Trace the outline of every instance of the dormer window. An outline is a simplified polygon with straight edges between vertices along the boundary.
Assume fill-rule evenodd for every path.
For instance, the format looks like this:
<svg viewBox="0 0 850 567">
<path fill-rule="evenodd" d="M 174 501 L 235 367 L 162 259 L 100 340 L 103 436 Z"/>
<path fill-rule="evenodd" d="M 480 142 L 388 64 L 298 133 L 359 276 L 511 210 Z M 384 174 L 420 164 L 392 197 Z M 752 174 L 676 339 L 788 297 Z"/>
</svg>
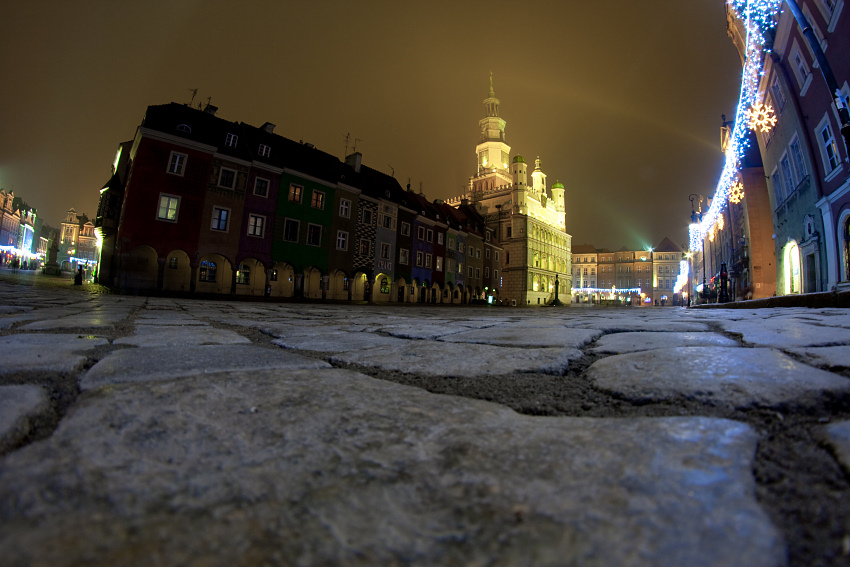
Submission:
<svg viewBox="0 0 850 567">
<path fill-rule="evenodd" d="M 268 146 L 260 143 L 259 148 L 259 152 L 260 156 L 265 157 L 269 157 L 271 148 Z"/>
<path fill-rule="evenodd" d="M 228 133 L 226 136 L 225 144 L 230 147 L 236 147 L 238 139 L 238 136 L 234 134 Z"/>
<path fill-rule="evenodd" d="M 186 124 L 181 124 L 177 126 L 177 130 L 181 132 L 190 133 L 192 132 L 191 127 L 190 127 Z"/>
</svg>

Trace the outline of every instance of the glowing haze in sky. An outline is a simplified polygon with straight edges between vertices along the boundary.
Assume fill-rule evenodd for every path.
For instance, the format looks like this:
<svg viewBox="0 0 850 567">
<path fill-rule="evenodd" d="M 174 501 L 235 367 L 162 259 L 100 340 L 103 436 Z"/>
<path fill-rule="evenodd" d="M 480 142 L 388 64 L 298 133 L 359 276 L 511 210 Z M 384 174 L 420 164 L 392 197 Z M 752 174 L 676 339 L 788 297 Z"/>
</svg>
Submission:
<svg viewBox="0 0 850 567">
<path fill-rule="evenodd" d="M 191 89 L 199 89 L 194 103 L 211 98 L 221 118 L 253 124 L 274 123 L 278 134 L 307 142 L 342 159 L 347 132 L 368 165 L 395 176 L 433 199 L 462 194 L 476 166 L 475 147 L 491 70 L 512 155 L 522 154 L 530 164 L 539 155 L 550 184 L 560 180 L 566 187 L 567 229 L 575 242 L 616 249 L 656 246 L 666 235 L 679 245 L 687 244 L 691 192 L 711 196 L 725 162 L 719 146 L 720 114 L 735 115 L 742 66 L 727 32 L 723 0 L 579 2 L 416 2 L 256 1 L 248 3 L 168 0 L 139 2 L 34 0 L 29 2 L 0 2 L 0 186 L 25 199 L 47 223 L 56 226 L 69 208 L 95 216 L 99 188 L 108 180 L 117 144 L 132 138 L 147 105 L 191 101 Z"/>
</svg>

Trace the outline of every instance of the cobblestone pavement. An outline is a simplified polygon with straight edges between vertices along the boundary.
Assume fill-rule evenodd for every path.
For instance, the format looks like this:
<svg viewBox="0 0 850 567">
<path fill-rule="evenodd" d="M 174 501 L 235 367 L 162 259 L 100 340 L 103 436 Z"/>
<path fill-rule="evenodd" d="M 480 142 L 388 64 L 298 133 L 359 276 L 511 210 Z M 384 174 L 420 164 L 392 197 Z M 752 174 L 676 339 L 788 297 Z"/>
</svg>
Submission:
<svg viewBox="0 0 850 567">
<path fill-rule="evenodd" d="M 850 311 L 839 309 L 688 310 L 679 308 L 618 309 L 582 306 L 553 309 L 320 305 L 121 296 L 90 284 L 75 288 L 68 279 L 0 273 L 0 554 L 3 565 L 473 565 L 794 566 L 850 564 L 850 370 Z"/>
</svg>

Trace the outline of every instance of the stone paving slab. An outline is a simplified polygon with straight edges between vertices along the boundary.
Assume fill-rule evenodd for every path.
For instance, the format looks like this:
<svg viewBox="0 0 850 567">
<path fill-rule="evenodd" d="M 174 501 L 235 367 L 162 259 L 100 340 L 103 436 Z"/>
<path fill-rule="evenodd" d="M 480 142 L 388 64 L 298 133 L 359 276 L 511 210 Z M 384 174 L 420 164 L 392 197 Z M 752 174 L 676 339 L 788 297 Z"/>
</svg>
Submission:
<svg viewBox="0 0 850 567">
<path fill-rule="evenodd" d="M 309 368 L 314 369 L 329 368 L 329 363 L 283 350 L 264 348 L 251 345 L 203 345 L 193 346 L 130 348 L 114 352 L 97 363 L 82 377 L 80 387 L 84 391 L 106 385 L 133 382 L 151 382 L 180 379 L 192 376 L 228 371 L 246 371 L 274 369 L 281 371 Z"/>
<path fill-rule="evenodd" d="M 536 372 L 550 374 L 562 374 L 571 362 L 583 357 L 580 350 L 568 348 L 523 349 L 474 344 L 426 341 L 404 341 L 397 339 L 403 343 L 399 346 L 387 346 L 344 352 L 329 357 L 331 363 L 355 364 L 385 370 L 416 374 L 447 377 L 458 376 L 488 376 L 508 374 L 515 372 Z"/>
<path fill-rule="evenodd" d="M 410 341 L 393 337 L 388 337 L 366 332 L 347 332 L 332 331 L 328 332 L 318 332 L 307 334 L 297 334 L 273 340 L 272 343 L 287 349 L 307 350 L 330 353 L 337 353 L 362 350 L 377 347 L 381 347 L 401 351 L 409 345 Z"/>
<path fill-rule="evenodd" d="M 710 331 L 709 327 L 705 323 L 697 322 L 670 321 L 669 319 L 647 319 L 643 320 L 623 317 L 611 317 L 601 321 L 589 322 L 586 326 L 587 328 L 598 329 L 607 333 L 620 332 L 696 332 Z"/>
<path fill-rule="evenodd" d="M 130 309 L 124 310 L 94 310 L 79 314 L 53 319 L 53 318 L 34 322 L 22 326 L 21 330 L 31 331 L 34 330 L 58 330 L 76 328 L 101 329 L 110 329 L 115 327 L 119 323 L 127 319 Z M 42 314 L 35 312 L 36 317 Z"/>
<path fill-rule="evenodd" d="M 728 332 L 741 334 L 744 344 L 784 349 L 806 347 L 842 345 L 850 345 L 850 329 L 809 324 L 804 322 L 791 323 L 786 319 L 775 320 L 771 319 L 762 320 L 726 321 L 721 319 L 717 321 Z"/>
<path fill-rule="evenodd" d="M 704 332 L 624 332 L 605 335 L 598 340 L 592 352 L 599 354 L 618 354 L 664 348 L 702 346 L 739 347 L 737 342 L 716 333 Z"/>
<path fill-rule="evenodd" d="M 776 350 L 759 348 L 679 347 L 610 356 L 595 362 L 587 369 L 586 376 L 596 387 L 634 401 L 664 401 L 683 397 L 696 399 L 718 405 L 730 405 L 741 408 L 750 407 L 771 407 L 785 404 L 800 405 L 817 404 L 825 392 L 833 394 L 850 394 L 850 380 L 816 368 L 805 365 Z"/>
<path fill-rule="evenodd" d="M 32 418 L 50 411 L 49 401 L 45 392 L 41 387 L 33 385 L 9 385 L 0 387 L 0 450 L 5 450 L 23 439 L 30 431 Z"/>
<path fill-rule="evenodd" d="M 801 359 L 808 364 L 816 366 L 826 367 L 832 369 L 837 369 L 850 368 L 850 346 L 834 346 L 830 347 L 815 347 L 795 349 L 787 349 L 787 352 L 793 354 Z"/>
<path fill-rule="evenodd" d="M 78 354 L 109 343 L 107 339 L 100 337 L 72 334 L 38 333 L 36 334 L 19 334 L 0 337 L 0 350 L 3 354 L 0 360 L 0 376 L 24 372 L 30 373 L 39 372 L 47 372 L 58 373 L 78 371 L 86 361 L 86 357 Z"/>
<path fill-rule="evenodd" d="M 535 348 L 551 347 L 572 348 L 579 348 L 591 342 L 600 336 L 603 332 L 592 329 L 585 329 L 567 328 L 563 324 L 555 326 L 531 327 L 527 326 L 515 327 L 508 325 L 471 330 L 440 337 L 440 341 L 456 343 L 468 343 Z"/>
<path fill-rule="evenodd" d="M 251 344 L 250 340 L 232 331 L 205 326 L 191 325 L 186 326 L 141 324 L 137 323 L 135 332 L 133 336 L 116 339 L 113 343 L 145 347 L 158 347 L 188 345 L 221 344 Z"/>
<path fill-rule="evenodd" d="M 50 438 L 13 453 L 0 462 L 0 554 L 7 565 L 148 565 L 156 563 L 206 565 L 572 565 L 721 566 L 771 567 L 785 565 L 784 543 L 755 499 L 751 469 L 758 435 L 744 423 L 708 418 L 613 419 L 528 417 L 494 404 L 429 393 L 339 370 L 232 372 L 165 383 L 129 384 L 87 393 Z"/>
<path fill-rule="evenodd" d="M 850 470 L 850 421 L 829 424 L 825 428 L 827 435 L 828 441 L 833 448 L 837 457 L 845 470 Z"/>
</svg>

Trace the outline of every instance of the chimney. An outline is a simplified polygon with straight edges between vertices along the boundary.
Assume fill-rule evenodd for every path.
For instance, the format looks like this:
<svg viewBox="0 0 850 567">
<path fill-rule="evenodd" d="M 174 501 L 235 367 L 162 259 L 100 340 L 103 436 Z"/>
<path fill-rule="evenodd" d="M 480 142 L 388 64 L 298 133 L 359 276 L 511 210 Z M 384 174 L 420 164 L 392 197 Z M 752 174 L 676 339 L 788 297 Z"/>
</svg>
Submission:
<svg viewBox="0 0 850 567">
<path fill-rule="evenodd" d="M 267 133 L 272 134 L 274 130 L 275 126 L 275 125 L 269 122 L 267 122 L 263 124 L 262 129 Z"/>
<path fill-rule="evenodd" d="M 358 173 L 360 172 L 362 161 L 362 154 L 359 152 L 355 152 L 345 157 L 345 163 L 350 166 Z"/>
<path fill-rule="evenodd" d="M 211 115 L 215 115 L 215 114 L 219 108 L 215 106 L 210 104 L 207 104 L 204 109 L 204 112 Z"/>
</svg>

